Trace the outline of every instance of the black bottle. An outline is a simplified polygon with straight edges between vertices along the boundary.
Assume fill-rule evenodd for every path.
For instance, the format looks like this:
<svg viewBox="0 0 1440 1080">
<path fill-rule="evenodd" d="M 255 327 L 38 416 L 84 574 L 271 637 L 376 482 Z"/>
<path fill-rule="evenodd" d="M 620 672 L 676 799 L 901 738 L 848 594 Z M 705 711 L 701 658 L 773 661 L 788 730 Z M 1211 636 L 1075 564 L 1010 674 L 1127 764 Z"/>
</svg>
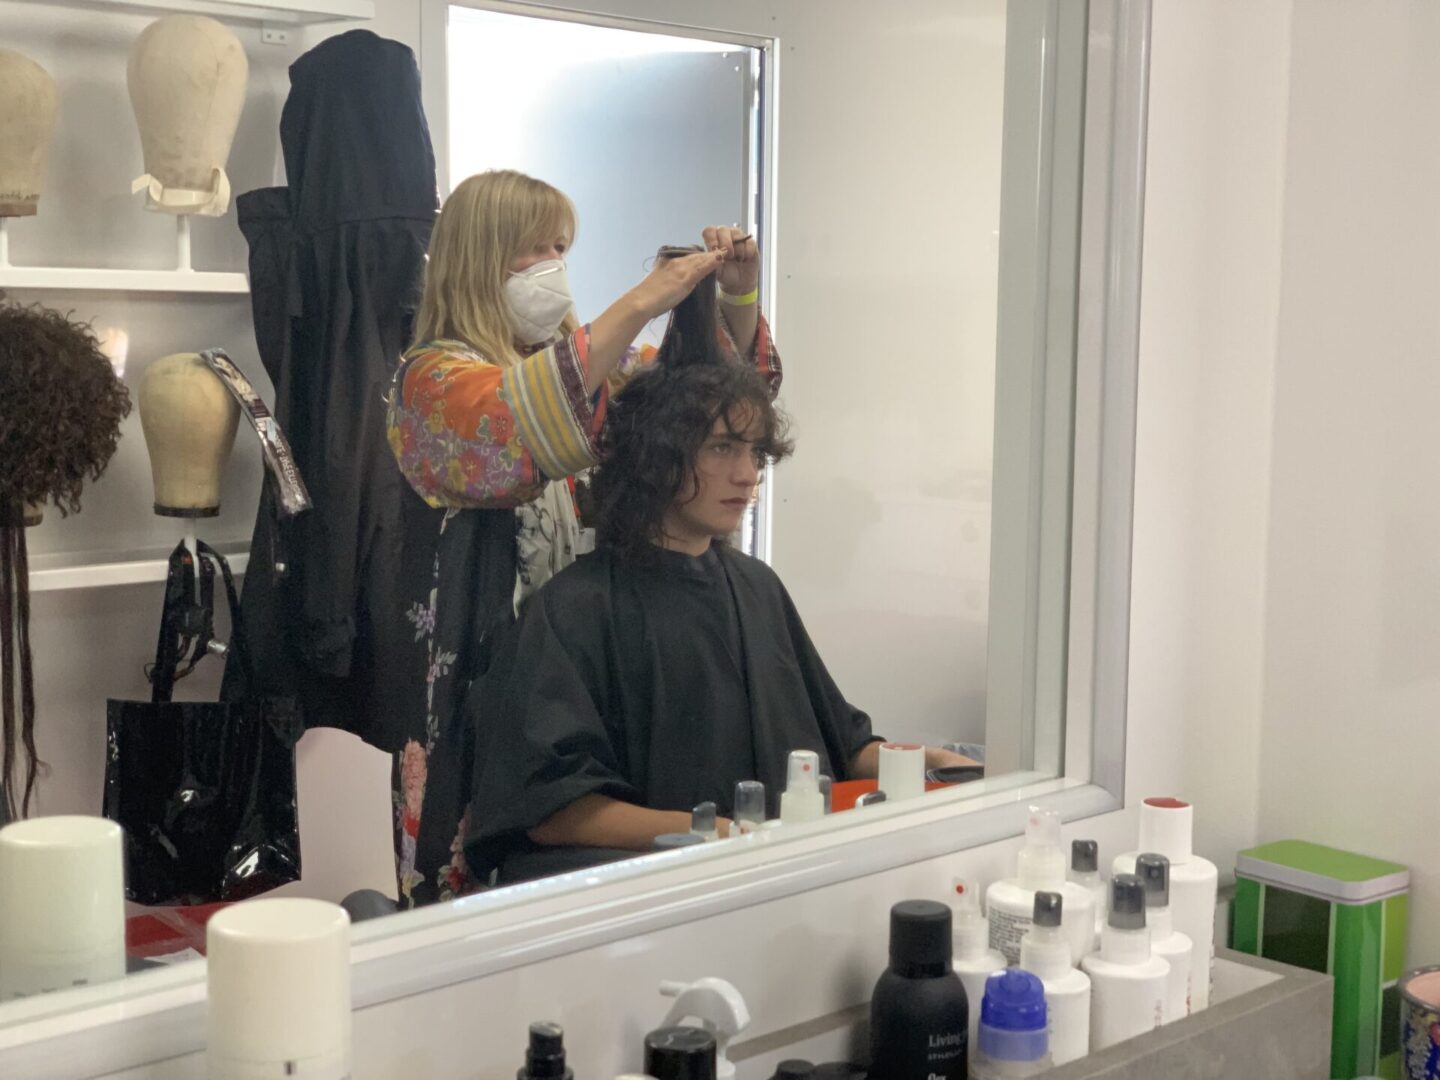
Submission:
<svg viewBox="0 0 1440 1080">
<path fill-rule="evenodd" d="M 531 1023 L 529 1030 L 529 1044 L 526 1054 L 526 1064 L 517 1073 L 517 1080 L 574 1080 L 573 1071 L 566 1066 L 566 1058 L 563 1041 L 563 1030 L 559 1025 L 545 1022 Z"/>
<path fill-rule="evenodd" d="M 717 1043 L 713 1035 L 701 1028 L 681 1026 L 656 1030 L 646 1036 L 644 1046 L 644 1073 L 656 1080 L 716 1080 Z"/>
<path fill-rule="evenodd" d="M 929 901 L 904 901 L 891 908 L 890 965 L 877 982 L 871 1004 L 871 1051 L 870 1080 L 964 1080 L 968 1075 L 968 1002 L 962 982 L 952 969 L 951 909 L 945 904 Z"/>
</svg>

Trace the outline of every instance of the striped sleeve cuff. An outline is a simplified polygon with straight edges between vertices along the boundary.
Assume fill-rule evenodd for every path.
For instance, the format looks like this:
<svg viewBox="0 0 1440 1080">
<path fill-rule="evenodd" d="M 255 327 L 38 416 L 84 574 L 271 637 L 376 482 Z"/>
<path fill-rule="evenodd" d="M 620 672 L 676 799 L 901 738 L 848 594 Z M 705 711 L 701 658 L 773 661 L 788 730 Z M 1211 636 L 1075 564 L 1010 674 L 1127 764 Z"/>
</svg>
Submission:
<svg viewBox="0 0 1440 1080">
<path fill-rule="evenodd" d="M 584 327 L 571 336 L 507 369 L 502 377 L 502 392 L 514 415 L 519 436 L 543 474 L 550 479 L 559 479 L 594 466 L 595 405 L 585 391 L 585 359 L 588 331 Z"/>
</svg>

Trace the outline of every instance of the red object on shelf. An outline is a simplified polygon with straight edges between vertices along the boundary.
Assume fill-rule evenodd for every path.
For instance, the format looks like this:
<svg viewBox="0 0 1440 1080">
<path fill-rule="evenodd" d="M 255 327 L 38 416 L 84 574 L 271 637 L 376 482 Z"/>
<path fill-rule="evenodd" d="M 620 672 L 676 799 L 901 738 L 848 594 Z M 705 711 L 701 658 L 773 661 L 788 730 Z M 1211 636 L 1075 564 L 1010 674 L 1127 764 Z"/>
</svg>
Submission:
<svg viewBox="0 0 1440 1080">
<path fill-rule="evenodd" d="M 831 791 L 831 813 L 852 809 L 860 797 L 878 789 L 878 780 L 869 779 L 865 780 L 843 781 L 833 783 Z M 934 782 L 927 782 L 924 789 L 928 792 L 942 789 L 953 785 Z"/>
<path fill-rule="evenodd" d="M 128 917 L 126 921 L 126 935 L 127 955 L 136 958 L 148 958 L 180 952 L 188 948 L 205 955 L 206 923 L 215 912 L 230 905 L 226 902 L 185 907 L 152 908 L 141 914 Z"/>
</svg>

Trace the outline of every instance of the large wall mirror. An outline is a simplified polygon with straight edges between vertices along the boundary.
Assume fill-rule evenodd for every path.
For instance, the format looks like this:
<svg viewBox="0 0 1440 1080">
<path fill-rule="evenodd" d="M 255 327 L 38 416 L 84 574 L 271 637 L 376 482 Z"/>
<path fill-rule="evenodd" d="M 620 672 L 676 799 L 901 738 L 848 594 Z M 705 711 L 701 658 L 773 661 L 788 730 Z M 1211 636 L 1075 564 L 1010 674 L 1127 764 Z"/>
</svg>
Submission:
<svg viewBox="0 0 1440 1080">
<path fill-rule="evenodd" d="M 580 222 L 568 269 L 582 319 L 639 280 L 660 245 L 699 242 L 703 225 L 735 225 L 760 241 L 761 300 L 786 370 L 780 399 L 792 420 L 796 453 L 769 473 L 736 541 L 779 574 L 833 680 L 887 740 L 946 748 L 984 766 L 934 777 L 936 789 L 914 799 L 839 811 L 818 822 L 583 869 L 363 923 L 355 939 L 375 956 L 393 954 L 411 934 L 490 911 L 506 926 L 574 892 L 683 869 L 693 889 L 719 874 L 734 888 L 851 844 L 856 874 L 885 860 L 866 840 L 908 828 L 930 854 L 1014 831 L 1007 815 L 1029 792 L 1061 793 L 1073 814 L 1109 808 L 1121 790 L 1134 348 L 1147 6 L 1138 0 L 842 0 L 569 0 L 565 3 L 419 0 L 420 65 L 442 196 L 472 172 L 509 167 L 546 179 L 571 196 Z M 0 1033 L 67 1007 L 106 1000 L 106 988 L 91 988 L 0 1006 Z M 131 976 L 132 992 L 174 993 L 202 972 L 198 962 Z M 54 524 L 44 543 L 62 563 L 86 547 L 86 517 Z M 233 464 L 236 503 L 252 509 L 259 465 L 252 455 Z M 143 444 L 133 438 L 115 472 L 134 487 L 144 470 Z M 281 94 L 278 68 L 258 88 L 273 120 Z M 258 187 L 279 167 L 272 153 L 245 166 Z M 118 492 L 98 497 L 105 515 L 120 514 Z M 954 822 L 986 821 L 970 839 Z"/>
</svg>

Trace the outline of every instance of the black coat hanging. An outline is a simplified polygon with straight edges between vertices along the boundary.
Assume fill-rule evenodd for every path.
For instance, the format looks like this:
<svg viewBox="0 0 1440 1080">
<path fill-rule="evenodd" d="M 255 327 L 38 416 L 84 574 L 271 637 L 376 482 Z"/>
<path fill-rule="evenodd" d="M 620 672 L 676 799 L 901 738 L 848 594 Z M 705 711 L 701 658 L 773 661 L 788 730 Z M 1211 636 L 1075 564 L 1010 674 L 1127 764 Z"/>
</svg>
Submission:
<svg viewBox="0 0 1440 1080">
<path fill-rule="evenodd" d="M 242 606 L 259 685 L 250 692 L 296 701 L 305 727 L 342 727 L 389 751 L 404 744 L 382 689 L 387 634 L 400 633 L 398 582 L 406 516 L 439 516 L 408 489 L 386 442 L 383 396 L 411 332 L 437 200 L 434 156 L 421 103 L 419 70 L 410 48 L 359 29 L 331 38 L 299 58 L 290 68 L 291 90 L 279 124 L 288 186 L 251 191 L 236 199 L 240 226 L 249 244 L 252 303 L 259 355 L 275 387 L 275 410 L 315 506 L 295 519 L 279 520 L 268 484 L 257 516 Z M 227 671 L 226 694 L 242 692 L 232 664 Z"/>
</svg>

